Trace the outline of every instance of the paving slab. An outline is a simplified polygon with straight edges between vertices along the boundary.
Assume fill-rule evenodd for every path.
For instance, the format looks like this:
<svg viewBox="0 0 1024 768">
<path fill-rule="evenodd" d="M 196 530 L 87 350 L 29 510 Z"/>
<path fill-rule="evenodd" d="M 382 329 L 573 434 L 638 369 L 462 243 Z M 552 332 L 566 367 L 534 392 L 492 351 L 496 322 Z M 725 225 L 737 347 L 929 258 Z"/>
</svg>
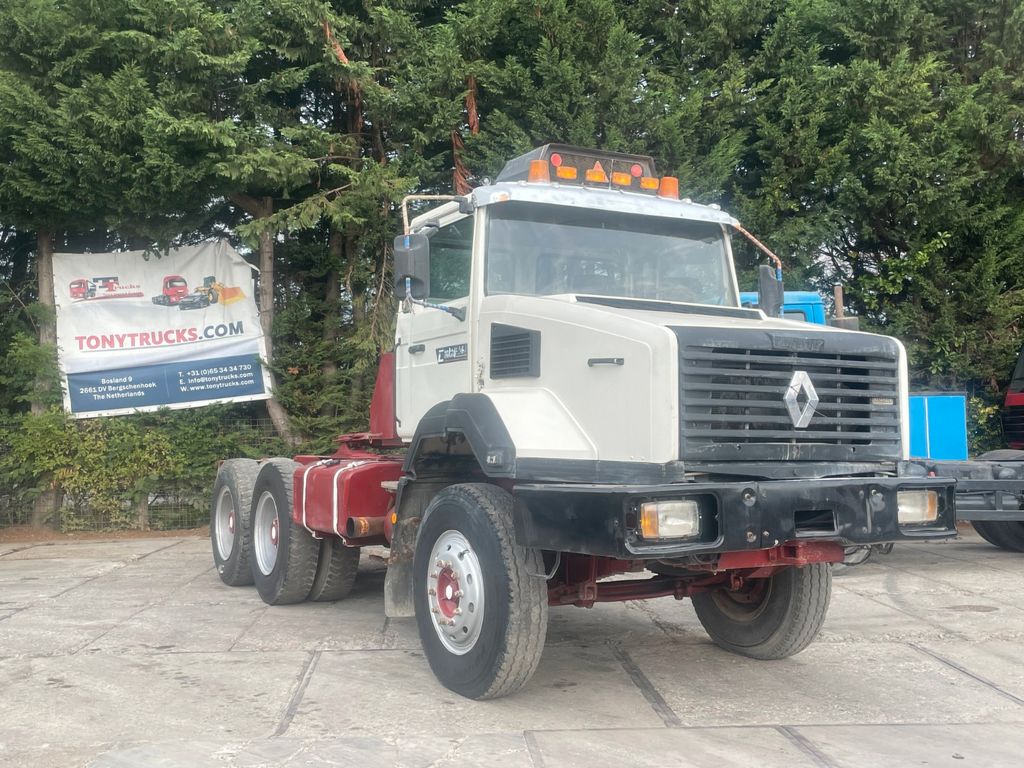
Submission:
<svg viewBox="0 0 1024 768">
<path fill-rule="evenodd" d="M 46 578 L 28 579 L 0 583 L 0 608 L 30 606 L 42 600 L 55 597 L 87 582 L 87 579 L 75 577 Z"/>
<path fill-rule="evenodd" d="M 336 603 L 309 604 L 300 606 L 266 606 L 260 602 L 262 609 L 252 625 L 237 638 L 234 648 L 240 650 L 302 649 L 307 650 L 358 650 L 382 648 L 384 643 L 384 628 L 383 599 L 368 599 L 355 597 Z M 417 638 L 415 648 L 420 647 Z"/>
<path fill-rule="evenodd" d="M 588 768 L 592 766 L 604 768 L 653 768 L 701 766 L 748 768 L 753 765 L 762 768 L 800 768 L 820 765 L 791 739 L 775 728 L 766 728 L 668 729 L 590 731 L 584 740 L 571 732 L 538 732 L 530 734 L 542 756 L 544 768 Z"/>
<path fill-rule="evenodd" d="M 107 748 L 103 745 L 66 746 L 43 744 L 24 749 L 5 748 L 0 742 L 0 768 L 85 768 L 96 756 Z"/>
<path fill-rule="evenodd" d="M 865 595 L 882 606 L 888 606 L 903 614 L 931 624 L 952 635 L 957 635 L 965 639 L 970 636 L 993 637 L 1024 640 L 1024 611 L 1012 605 L 1008 605 L 990 595 L 979 595 L 950 589 L 942 592 L 922 591 L 902 593 L 898 591 Z"/>
<path fill-rule="evenodd" d="M 164 742 L 115 748 L 105 752 L 88 763 L 89 768 L 221 768 L 228 766 L 235 768 L 296 768 L 303 766 L 350 768 L 452 768 L 456 766 L 487 766 L 491 768 L 535 768 L 522 733 L 499 733 L 495 734 L 475 734 L 459 737 L 420 736 L 392 738 L 373 736 L 361 736 L 307 740 L 284 738 L 251 741 L 246 743 L 226 743 L 206 741 L 184 742 Z"/>
<path fill-rule="evenodd" d="M 232 649 L 240 638 L 244 636 L 268 607 L 262 604 L 226 602 L 222 604 L 181 604 L 173 606 L 157 605 L 140 611 L 91 641 L 84 650 L 90 653 L 100 651 L 112 653 L 160 652 L 226 652 Z"/>
<path fill-rule="evenodd" d="M 61 542 L 39 544 L 4 556 L 4 561 L 54 559 L 58 560 L 79 559 L 123 560 L 127 561 L 141 558 L 159 551 L 180 545 L 182 540 L 172 538 L 134 539 L 111 541 Z"/>
<path fill-rule="evenodd" d="M 886 566 L 890 569 L 912 574 L 917 577 L 932 581 L 938 588 L 937 595 L 943 588 L 951 593 L 970 595 L 997 601 L 1002 605 L 1024 611 L 1024 596 L 1019 588 L 1019 583 L 1024 574 L 1024 562 L 1017 562 L 1016 568 L 1004 567 L 996 567 L 980 562 L 947 561 L 937 564 L 925 564 L 912 566 L 902 562 L 895 562 Z"/>
<path fill-rule="evenodd" d="M 904 768 L 915 764 L 932 768 L 1019 768 L 1024 762 L 1024 727 L 1020 724 L 957 724 L 944 725 L 798 727 L 794 730 L 804 737 L 836 768 Z"/>
<path fill-rule="evenodd" d="M 815 643 L 912 642 L 941 639 L 963 639 L 963 633 L 922 617 L 916 617 L 897 611 L 874 596 L 858 594 L 836 579 L 833 583 L 833 588 L 829 610 L 825 622 Z"/>
<path fill-rule="evenodd" d="M 98 577 L 124 567 L 124 563 L 116 559 L 107 560 L 92 558 L 64 558 L 59 560 L 52 558 L 25 560 L 15 560 L 5 557 L 0 560 L 0 592 L 8 582 L 20 582 L 45 579 L 63 579 L 74 578 L 81 579 Z"/>
<path fill-rule="evenodd" d="M 0 683 L 4 714 L 0 722 L 0 742 L 25 747 L 42 743 L 70 746 L 157 739 L 252 738 L 270 735 L 278 725 L 310 656 L 301 652 L 263 652 L 258 654 L 236 653 L 135 655 L 90 654 L 64 657 L 0 660 Z"/>
<path fill-rule="evenodd" d="M 399 736 L 428 733 L 455 737 L 468 734 L 546 728 L 555 724 L 570 728 L 631 727 L 658 727 L 664 723 L 634 685 L 611 649 L 604 646 L 569 648 L 546 647 L 538 672 L 525 689 L 515 696 L 494 701 L 478 702 L 464 699 L 442 687 L 433 676 L 422 653 L 414 651 L 323 652 L 287 733 L 289 737 L 312 737 L 335 734 L 379 735 L 382 728 Z"/>
<path fill-rule="evenodd" d="M 668 634 L 680 642 L 700 641 L 704 634 L 688 601 L 677 601 L 672 598 L 658 598 L 650 601 L 630 601 L 619 603 L 598 603 L 593 608 L 583 609 L 570 606 L 554 607 L 549 611 L 548 645 L 587 645 L 613 642 L 628 645 L 659 641 Z"/>
<path fill-rule="evenodd" d="M 917 648 L 925 652 L 933 654 L 944 662 L 961 668 L 970 674 L 975 675 L 992 684 L 999 689 L 1020 700 L 1022 707 L 1022 719 L 1024 719 L 1024 655 L 1020 641 L 990 640 L 979 640 L 970 643 L 942 642 L 931 641 L 917 644 Z"/>
<path fill-rule="evenodd" d="M 844 724 L 854 723 L 955 722 L 1010 722 L 1024 719 L 1024 707 L 1006 699 L 987 686 L 903 643 L 861 643 L 854 646 L 819 642 L 792 658 L 776 661 L 758 661 L 730 654 L 712 645 L 653 646 L 629 649 L 632 658 L 685 725 Z"/>
<path fill-rule="evenodd" d="M 137 605 L 111 601 L 97 608 L 79 605 L 59 599 L 39 601 L 17 612 L 0 622 L 0 655 L 10 656 L 25 655 L 53 655 L 74 653 L 99 636 L 113 629 L 140 609 Z"/>
</svg>

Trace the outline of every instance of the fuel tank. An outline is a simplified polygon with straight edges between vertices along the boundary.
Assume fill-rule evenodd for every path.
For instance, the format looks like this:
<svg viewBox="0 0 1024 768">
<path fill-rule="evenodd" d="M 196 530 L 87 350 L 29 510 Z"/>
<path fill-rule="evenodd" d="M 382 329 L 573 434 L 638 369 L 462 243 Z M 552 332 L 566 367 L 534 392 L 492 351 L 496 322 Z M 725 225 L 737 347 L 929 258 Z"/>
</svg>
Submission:
<svg viewBox="0 0 1024 768">
<path fill-rule="evenodd" d="M 364 518 L 378 518 L 384 522 L 394 495 L 382 487 L 382 483 L 398 480 L 402 474 L 402 461 L 393 457 L 368 455 L 362 458 L 295 457 L 301 466 L 296 469 L 293 480 L 293 521 L 314 532 L 337 535 L 358 544 L 382 541 L 389 526 L 368 525 Z"/>
</svg>

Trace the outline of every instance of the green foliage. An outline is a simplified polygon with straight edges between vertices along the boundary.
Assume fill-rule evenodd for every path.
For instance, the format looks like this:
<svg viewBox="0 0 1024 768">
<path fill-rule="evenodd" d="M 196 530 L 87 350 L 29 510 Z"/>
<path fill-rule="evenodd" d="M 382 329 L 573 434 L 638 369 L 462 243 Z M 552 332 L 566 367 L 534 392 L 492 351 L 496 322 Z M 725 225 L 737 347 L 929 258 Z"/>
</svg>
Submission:
<svg viewBox="0 0 1024 768">
<path fill-rule="evenodd" d="M 257 427 L 239 418 L 245 411 L 239 407 L 215 406 L 199 410 L 157 413 L 115 418 L 75 420 L 54 409 L 40 415 L 25 415 L 0 423 L 0 486 L 10 498 L 6 502 L 13 510 L 12 521 L 26 520 L 33 501 L 51 482 L 66 494 L 59 523 L 64 530 L 99 527 L 113 529 L 133 527 L 137 524 L 137 501 L 173 494 L 178 505 L 191 508 L 190 520 L 203 522 L 209 500 L 208 496 L 218 461 L 229 456 L 259 457 L 284 453 L 286 447 Z"/>
<path fill-rule="evenodd" d="M 1006 447 L 1002 438 L 1002 429 L 1000 417 L 1001 409 L 999 402 L 993 402 L 989 397 L 975 395 L 969 397 L 967 402 L 968 446 L 969 456 L 977 456 L 988 451 Z"/>
<path fill-rule="evenodd" d="M 733 212 L 786 261 L 787 283 L 829 289 L 838 281 L 866 327 L 895 335 L 907 343 L 914 385 L 974 391 L 972 445 L 998 444 L 992 412 L 1024 337 L 1024 9 L 1017 3 L 820 0 L 578 0 L 472 0 L 375 4 L 342 0 L 244 0 L 230 4 L 183 0 L 0 0 L 5 39 L 0 48 L 0 411 L 22 418 L 28 401 L 57 402 L 52 350 L 35 342 L 41 321 L 34 273 L 35 232 L 52 231 L 60 249 L 84 251 L 200 240 L 215 233 L 252 248 L 274 244 L 274 367 L 278 398 L 313 449 L 328 449 L 338 431 L 365 429 L 377 355 L 392 342 L 393 305 L 389 292 L 389 242 L 398 229 L 397 202 L 410 191 L 450 193 L 455 168 L 474 184 L 495 176 L 508 158 L 548 140 L 653 155 L 662 173 L 679 176 L 684 194 Z M 179 479 L 232 453 L 253 454 L 253 436 L 217 424 L 227 411 L 205 410 L 123 420 L 155 434 L 153 446 L 102 421 L 53 425 L 55 441 L 115 439 L 142 475 L 140 445 L 164 452 Z M 141 492 L 62 447 L 69 484 L 95 471 L 100 487 Z M 30 496 L 53 463 L 43 451 L 18 487 Z M 760 257 L 747 243 L 734 243 L 746 280 Z"/>
</svg>

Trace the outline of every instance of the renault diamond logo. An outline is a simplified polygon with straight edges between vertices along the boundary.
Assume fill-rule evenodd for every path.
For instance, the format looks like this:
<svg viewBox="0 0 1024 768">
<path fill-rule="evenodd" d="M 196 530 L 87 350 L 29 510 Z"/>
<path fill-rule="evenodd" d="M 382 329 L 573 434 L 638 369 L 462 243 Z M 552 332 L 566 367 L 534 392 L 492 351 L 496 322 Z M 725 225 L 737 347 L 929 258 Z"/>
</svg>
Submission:
<svg viewBox="0 0 1024 768">
<path fill-rule="evenodd" d="M 790 417 L 795 428 L 801 429 L 808 426 L 819 402 L 819 398 L 813 385 L 807 373 L 801 370 L 796 370 L 793 375 L 783 399 L 785 403 Z M 805 402 L 802 409 L 800 403 L 801 394 L 805 397 Z"/>
</svg>

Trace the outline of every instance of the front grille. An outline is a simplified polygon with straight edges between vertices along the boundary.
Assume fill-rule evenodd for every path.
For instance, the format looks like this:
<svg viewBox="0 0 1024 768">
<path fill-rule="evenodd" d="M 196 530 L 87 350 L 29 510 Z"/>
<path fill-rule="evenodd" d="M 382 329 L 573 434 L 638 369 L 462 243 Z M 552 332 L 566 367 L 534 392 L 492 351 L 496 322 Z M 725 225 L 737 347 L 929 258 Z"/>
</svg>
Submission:
<svg viewBox="0 0 1024 768">
<path fill-rule="evenodd" d="M 681 447 L 683 459 L 726 460 L 800 459 L 805 460 L 887 460 L 900 458 L 898 354 L 894 345 L 862 352 L 858 350 L 828 351 L 823 341 L 816 345 L 786 344 L 786 349 L 751 349 L 738 345 L 680 345 L 681 423 Z M 796 371 L 806 372 L 820 400 L 806 428 L 796 428 L 783 398 Z M 806 397 L 802 395 L 797 404 L 801 410 L 806 406 Z"/>
</svg>

